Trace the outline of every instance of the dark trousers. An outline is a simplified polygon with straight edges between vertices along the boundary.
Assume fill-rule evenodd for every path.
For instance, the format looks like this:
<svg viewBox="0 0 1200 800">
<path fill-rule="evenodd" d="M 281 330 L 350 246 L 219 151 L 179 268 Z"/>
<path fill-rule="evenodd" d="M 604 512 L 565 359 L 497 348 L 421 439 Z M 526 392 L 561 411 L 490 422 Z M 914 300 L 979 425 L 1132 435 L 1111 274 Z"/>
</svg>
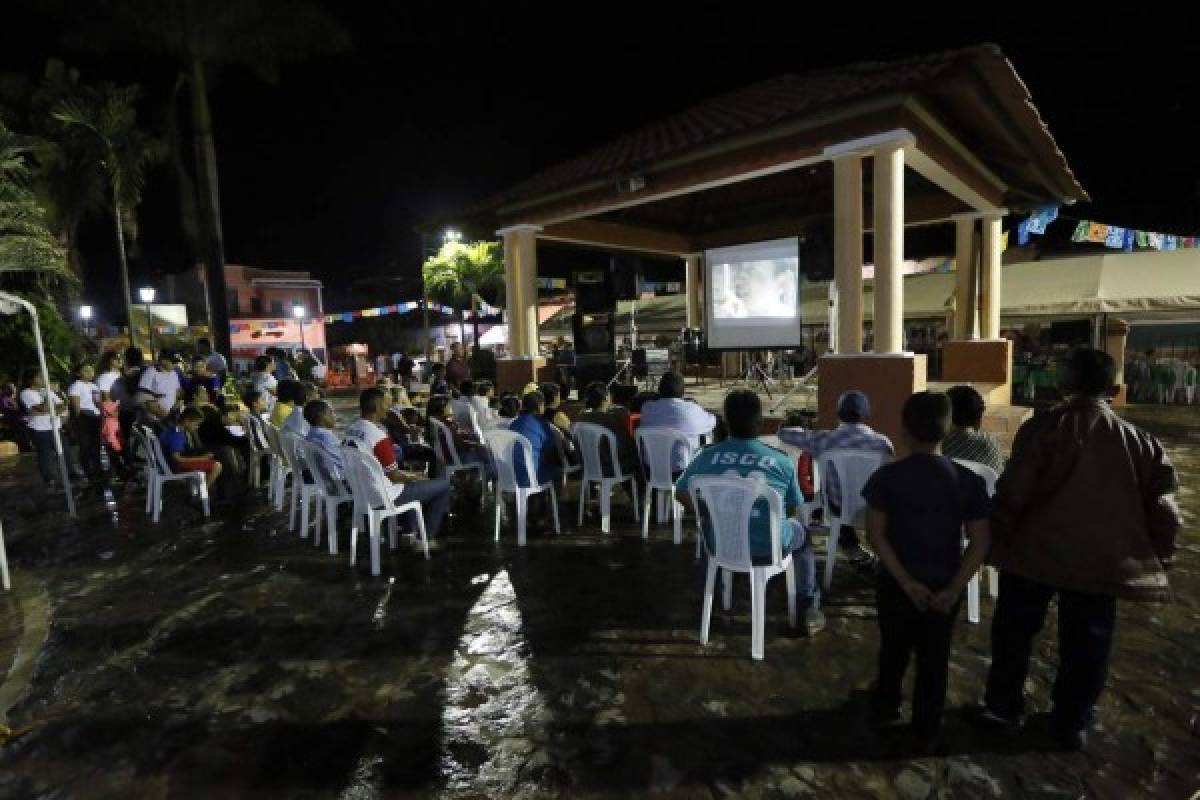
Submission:
<svg viewBox="0 0 1200 800">
<path fill-rule="evenodd" d="M 53 431 L 44 431 L 30 430 L 30 436 L 36 453 L 39 470 L 43 479 L 47 483 L 60 483 L 61 479 L 53 435 Z M 68 472 L 74 473 L 74 468 L 69 448 L 63 437 L 63 453 Z"/>
<path fill-rule="evenodd" d="M 874 701 L 881 710 L 898 710 L 902 701 L 902 683 L 911 657 L 915 654 L 916 664 L 912 720 L 914 729 L 924 735 L 935 735 L 940 727 L 947 687 L 949 661 L 953 629 L 961 604 L 957 604 L 949 614 L 918 610 L 890 574 L 881 573 L 877 582 L 877 607 L 880 635 L 879 672 Z"/>
<path fill-rule="evenodd" d="M 1057 589 L 1007 572 L 1001 572 L 999 592 L 992 623 L 992 661 L 988 675 L 985 702 L 994 713 L 1009 718 L 1019 717 L 1025 709 L 1023 692 L 1034 640 L 1043 626 L 1050 601 L 1058 595 L 1059 664 L 1052 694 L 1053 704 L 1052 724 L 1058 731 L 1071 732 L 1085 729 L 1094 719 L 1094 707 L 1105 684 L 1116 618 L 1116 598 Z"/>
<path fill-rule="evenodd" d="M 449 480 L 439 479 L 405 482 L 403 490 L 396 501 L 397 505 L 413 502 L 420 502 L 427 535 L 430 539 L 437 537 L 449 507 L 450 493 Z"/>
<path fill-rule="evenodd" d="M 79 449 L 79 462 L 89 480 L 95 481 L 102 477 L 103 471 L 100 454 L 101 442 L 101 416 L 81 413 L 73 418 L 75 436 Z"/>
</svg>

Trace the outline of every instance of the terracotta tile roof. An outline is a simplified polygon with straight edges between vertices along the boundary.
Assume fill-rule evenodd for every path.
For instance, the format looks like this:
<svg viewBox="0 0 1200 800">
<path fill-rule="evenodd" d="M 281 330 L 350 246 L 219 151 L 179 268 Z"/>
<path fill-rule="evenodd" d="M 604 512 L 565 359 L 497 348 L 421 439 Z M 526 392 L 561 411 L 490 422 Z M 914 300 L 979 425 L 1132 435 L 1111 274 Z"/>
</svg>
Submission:
<svg viewBox="0 0 1200 800">
<path fill-rule="evenodd" d="M 677 157 L 737 136 L 761 131 L 805 116 L 889 94 L 922 92 L 961 74 L 963 69 L 973 67 L 997 94 L 1012 102 L 1005 102 L 1007 113 L 1015 114 L 1029 141 L 1061 169 L 1060 182 L 1077 190 L 1080 199 L 1086 198 L 1037 112 L 1022 81 L 996 45 L 979 46 L 888 62 L 869 62 L 802 74 L 787 74 L 721 95 L 623 136 L 588 153 L 545 170 L 489 199 L 481 208 L 497 209 L 507 204 L 570 189 L 593 181 L 613 180 L 671 157 Z"/>
</svg>

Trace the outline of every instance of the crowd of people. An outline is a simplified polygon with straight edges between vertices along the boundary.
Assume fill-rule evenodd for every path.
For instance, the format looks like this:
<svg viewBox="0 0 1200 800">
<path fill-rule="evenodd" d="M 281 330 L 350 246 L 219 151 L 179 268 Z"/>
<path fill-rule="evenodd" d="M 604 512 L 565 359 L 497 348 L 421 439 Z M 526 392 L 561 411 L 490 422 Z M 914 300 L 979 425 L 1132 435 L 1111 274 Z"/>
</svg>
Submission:
<svg viewBox="0 0 1200 800">
<path fill-rule="evenodd" d="M 982 704 L 966 711 L 973 722 L 1005 733 L 1020 730 L 1031 651 L 1052 600 L 1058 598 L 1060 663 L 1049 733 L 1069 750 L 1083 747 L 1106 677 L 1118 599 L 1163 600 L 1180 518 L 1173 503 L 1176 475 L 1157 440 L 1118 417 L 1108 405 L 1117 370 L 1109 355 L 1080 347 L 1061 360 L 1058 375 L 1065 402 L 1023 424 L 1006 461 L 997 438 L 981 430 L 985 401 L 971 386 L 915 393 L 903 404 L 903 458 L 890 438 L 870 427 L 871 404 L 864 392 L 848 391 L 837 400 L 838 425 L 830 431 L 783 427 L 777 437 L 815 460 L 834 449 L 878 453 L 883 463 L 864 485 L 866 547 L 851 523 L 838 532 L 845 558 L 874 574 L 879 634 L 878 669 L 870 706 L 876 722 L 885 728 L 901 721 L 902 684 L 910 659 L 916 663 L 911 720 L 919 741 L 934 747 L 941 728 L 955 621 L 966 585 L 986 561 L 1001 572 L 992 628 L 992 660 Z M 484 433 L 494 427 L 522 434 L 534 461 L 528 465 L 538 484 L 556 480 L 580 458 L 572 422 L 590 422 L 613 433 L 617 463 L 601 448 L 601 469 L 647 479 L 634 428 L 664 427 L 688 437 L 693 456 L 681 450 L 672 457 L 679 500 L 690 506 L 690 483 L 696 476 L 733 474 L 761 479 L 779 495 L 787 520 L 780 532 L 782 551 L 792 556 L 805 629 L 813 635 L 825 627 L 811 535 L 799 513 L 810 500 L 795 459 L 762 441 L 762 402 L 752 390 L 734 390 L 725 397 L 722 420 L 684 396 L 684 380 L 673 372 L 662 377 L 656 393 L 632 410 L 614 404 L 607 385 L 597 381 L 581 389 L 582 409 L 568 415 L 557 380 L 497 396 L 490 382 L 473 380 L 461 353 L 429 369 L 429 396 L 422 412 L 408 395 L 412 370 L 400 363 L 401 383 L 362 390 L 358 418 L 339 431 L 336 413 L 315 384 L 300 380 L 287 361 L 263 355 L 242 387 L 235 386 L 222 361 L 204 342 L 188 362 L 165 350 L 149 365 L 135 348 L 80 366 L 64 397 L 35 374 L 19 395 L 42 476 L 53 484 L 57 468 L 53 431 L 66 420 L 80 451 L 68 467 L 94 484 L 102 481 L 104 455 L 117 475 L 129 476 L 130 429 L 139 424 L 152 428 L 172 469 L 203 472 L 218 501 L 244 497 L 268 423 L 313 443 L 326 481 L 347 480 L 342 446 L 356 447 L 376 459 L 397 503 L 420 502 L 428 535 L 436 538 L 449 510 L 451 483 L 440 475 L 438 450 L 495 477 Z M 767 516 L 752 514 L 749 545 L 754 560 L 771 557 Z M 836 510 L 843 502 L 841 482 L 835 472 L 822 476 L 826 503 Z M 980 473 L 959 462 L 982 464 L 998 474 L 993 497 Z M 531 527 L 544 526 L 546 514 L 531 514 Z M 711 549 L 714 532 L 701 526 Z"/>
</svg>

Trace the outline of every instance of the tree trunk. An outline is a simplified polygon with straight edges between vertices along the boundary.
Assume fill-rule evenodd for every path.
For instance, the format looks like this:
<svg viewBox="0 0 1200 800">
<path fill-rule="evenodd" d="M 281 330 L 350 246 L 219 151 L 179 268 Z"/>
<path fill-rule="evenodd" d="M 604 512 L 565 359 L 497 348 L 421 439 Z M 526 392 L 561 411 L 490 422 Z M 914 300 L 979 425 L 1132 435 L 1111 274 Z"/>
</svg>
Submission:
<svg viewBox="0 0 1200 800">
<path fill-rule="evenodd" d="M 460 344 L 461 344 L 464 356 L 466 355 L 465 322 L 465 308 L 460 308 Z"/>
<path fill-rule="evenodd" d="M 128 267 L 121 214 L 119 178 L 112 176 L 113 209 L 123 296 L 129 328 L 131 346 L 137 346 L 137 336 L 134 318 Z M 147 325 L 151 324 L 148 318 Z"/>
<path fill-rule="evenodd" d="M 214 349 L 231 358 L 229 317 L 224 270 L 224 257 L 216 158 L 203 62 L 198 58 L 193 58 L 191 64 L 192 119 L 197 178 L 196 188 L 201 244 L 206 280 L 210 318 L 210 332 Z"/>
<path fill-rule="evenodd" d="M 479 311 L 476 297 L 473 293 L 471 300 L 473 331 L 472 353 L 477 357 L 479 352 Z"/>
</svg>

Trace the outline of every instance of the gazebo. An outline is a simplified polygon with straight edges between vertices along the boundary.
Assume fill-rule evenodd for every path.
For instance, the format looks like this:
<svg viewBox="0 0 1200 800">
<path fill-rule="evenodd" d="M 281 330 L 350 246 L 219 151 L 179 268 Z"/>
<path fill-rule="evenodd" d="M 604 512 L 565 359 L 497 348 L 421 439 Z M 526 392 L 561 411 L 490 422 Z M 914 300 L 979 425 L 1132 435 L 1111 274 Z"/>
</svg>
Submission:
<svg viewBox="0 0 1200 800">
<path fill-rule="evenodd" d="M 622 137 L 590 153 L 544 171 L 504 191 L 476 209 L 476 218 L 504 239 L 511 357 L 498 366 L 502 386 L 519 386 L 533 379 L 540 364 L 537 346 L 537 243 L 547 241 L 679 257 L 686 277 L 688 325 L 702 325 L 701 257 L 705 249 L 796 235 L 815 221 L 832 217 L 834 280 L 837 290 L 837 351 L 821 358 L 819 366 L 819 422 L 833 424 L 835 397 L 848 388 L 864 389 L 873 400 L 877 428 L 898 436 L 900 403 L 927 383 L 925 357 L 903 351 L 903 268 L 905 227 L 952 223 L 956 227 L 955 338 L 946 348 L 944 379 L 975 383 L 993 405 L 1010 402 L 1010 343 L 999 337 L 1002 216 L 1048 203 L 1067 204 L 1088 199 L 1032 103 L 1027 88 L 997 46 L 983 45 L 887 63 L 867 63 L 799 75 L 785 75 L 715 98 Z M 864 235 L 869 234 L 875 271 L 873 352 L 862 352 Z"/>
</svg>

